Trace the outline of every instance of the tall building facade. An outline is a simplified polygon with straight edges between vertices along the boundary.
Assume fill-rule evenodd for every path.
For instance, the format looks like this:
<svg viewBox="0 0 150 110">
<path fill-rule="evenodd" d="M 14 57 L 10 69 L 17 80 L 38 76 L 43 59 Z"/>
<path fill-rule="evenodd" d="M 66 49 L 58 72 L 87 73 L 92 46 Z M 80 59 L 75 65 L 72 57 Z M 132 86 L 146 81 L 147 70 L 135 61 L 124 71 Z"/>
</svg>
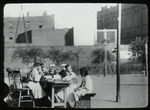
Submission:
<svg viewBox="0 0 150 110">
<path fill-rule="evenodd" d="M 54 29 L 54 15 L 47 15 L 46 11 L 45 13 L 44 11 L 43 16 L 29 16 L 29 14 L 28 12 L 26 17 L 24 17 L 24 21 L 23 22 L 23 17 L 21 15 L 20 19 L 19 17 L 8 17 L 4 18 L 4 38 L 5 42 L 14 42 L 14 41 L 18 34 L 25 32 L 25 29 L 26 27 L 26 31 L 32 30 L 43 29 Z M 25 24 L 25 28 L 24 25 L 24 23 Z M 25 21 L 25 23 L 24 22 Z"/>
<path fill-rule="evenodd" d="M 136 37 L 147 37 L 148 35 L 148 9 L 147 5 L 143 4 L 122 4 L 122 7 L 121 12 L 122 10 L 121 19 L 121 44 L 130 44 L 131 41 L 135 40 Z M 117 29 L 118 23 L 118 6 L 113 6 L 115 7 L 106 8 L 108 7 L 102 7 L 101 11 L 97 12 L 97 29 Z"/>
</svg>

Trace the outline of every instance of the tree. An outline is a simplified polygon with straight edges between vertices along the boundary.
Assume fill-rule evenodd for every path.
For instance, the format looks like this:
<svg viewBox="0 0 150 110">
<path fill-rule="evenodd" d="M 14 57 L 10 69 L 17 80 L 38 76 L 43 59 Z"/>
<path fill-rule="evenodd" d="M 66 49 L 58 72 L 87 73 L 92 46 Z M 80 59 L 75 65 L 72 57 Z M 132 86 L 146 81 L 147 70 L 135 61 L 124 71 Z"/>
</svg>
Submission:
<svg viewBox="0 0 150 110">
<path fill-rule="evenodd" d="M 137 37 L 136 40 L 131 42 L 131 44 L 130 44 L 128 49 L 130 53 L 128 54 L 130 54 L 130 58 L 127 60 L 130 62 L 141 62 L 145 67 L 145 43 L 147 42 L 148 38 L 145 38 Z"/>
<path fill-rule="evenodd" d="M 92 58 L 93 56 L 94 58 L 92 61 L 93 64 L 102 64 L 100 65 L 101 67 L 99 74 L 100 75 L 103 71 L 105 77 L 106 74 L 107 76 L 107 71 L 109 71 L 113 76 L 111 65 L 109 65 L 113 62 L 111 61 L 115 61 L 116 58 L 115 55 L 112 54 L 112 52 L 110 52 L 106 49 L 105 48 L 104 46 L 103 48 L 94 50 L 91 54 Z M 106 56 L 108 57 L 105 57 Z"/>
<path fill-rule="evenodd" d="M 61 61 L 63 61 L 60 63 L 67 61 L 71 61 L 75 59 L 71 56 L 73 56 L 73 54 L 72 50 L 68 50 L 70 51 L 62 52 L 60 56 L 61 57 Z"/>
<path fill-rule="evenodd" d="M 90 62 L 94 64 L 99 64 L 103 62 L 104 62 L 105 54 L 104 55 L 105 52 L 103 48 L 99 48 L 101 49 L 96 49 L 92 51 L 91 55 L 93 58 L 94 59 Z M 116 60 L 116 58 L 111 52 L 107 51 L 107 58 L 109 62 L 111 62 Z"/>
<path fill-rule="evenodd" d="M 54 47 L 51 47 L 50 50 L 47 51 L 47 56 L 46 57 L 53 61 L 56 65 L 58 65 L 66 61 L 68 61 L 73 60 L 72 55 L 72 51 L 71 50 L 69 51 L 63 52 L 63 49 Z"/>
<path fill-rule="evenodd" d="M 79 61 L 80 59 L 79 54 L 82 54 L 80 53 L 85 54 L 85 50 L 84 52 L 82 48 L 76 48 L 73 52 L 73 60 L 76 60 L 77 68 L 77 72 L 79 69 Z"/>
<path fill-rule="evenodd" d="M 33 62 L 34 62 L 38 59 L 36 58 L 44 58 L 45 57 L 45 53 L 44 52 L 41 48 L 33 46 L 34 47 L 19 47 L 15 49 L 13 55 L 12 56 L 12 60 L 20 59 L 22 63 L 27 64 Z"/>
<path fill-rule="evenodd" d="M 103 62 L 104 58 L 104 50 L 102 49 L 96 49 L 92 51 L 91 55 L 93 58 L 94 59 L 90 62 L 94 64 L 99 64 Z"/>
</svg>

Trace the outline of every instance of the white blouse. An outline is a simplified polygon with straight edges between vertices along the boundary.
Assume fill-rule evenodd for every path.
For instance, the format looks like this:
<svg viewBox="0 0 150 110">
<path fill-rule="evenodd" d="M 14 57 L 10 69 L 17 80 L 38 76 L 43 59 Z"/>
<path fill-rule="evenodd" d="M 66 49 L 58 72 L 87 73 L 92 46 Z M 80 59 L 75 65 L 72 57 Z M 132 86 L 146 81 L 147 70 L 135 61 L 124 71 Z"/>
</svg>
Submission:
<svg viewBox="0 0 150 110">
<path fill-rule="evenodd" d="M 82 79 L 82 82 L 80 86 L 81 87 L 86 89 L 90 92 L 94 91 L 93 90 L 93 86 L 91 77 L 88 75 L 86 76 Z"/>
<path fill-rule="evenodd" d="M 33 81 L 40 81 L 41 77 L 41 75 L 40 75 L 38 70 L 36 69 L 38 68 L 34 68 L 31 73 L 29 79 Z"/>
<path fill-rule="evenodd" d="M 63 79 L 63 81 L 70 81 L 77 76 L 76 75 L 74 72 L 69 72 L 68 71 L 67 76 L 66 75 Z"/>
</svg>

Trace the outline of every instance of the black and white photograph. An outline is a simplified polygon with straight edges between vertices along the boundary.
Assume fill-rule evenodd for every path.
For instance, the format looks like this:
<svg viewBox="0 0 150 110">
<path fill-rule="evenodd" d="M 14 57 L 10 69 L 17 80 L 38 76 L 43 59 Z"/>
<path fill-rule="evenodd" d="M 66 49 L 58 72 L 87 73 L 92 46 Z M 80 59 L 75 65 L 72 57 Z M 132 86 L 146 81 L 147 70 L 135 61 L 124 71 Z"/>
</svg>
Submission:
<svg viewBox="0 0 150 110">
<path fill-rule="evenodd" d="M 3 91 L 0 93 L 4 95 L 2 98 L 3 106 L 13 108 L 146 108 L 148 105 L 148 48 L 148 7 L 146 4 L 138 3 L 6 3 L 3 8 L 3 22 L 4 56 L 3 68 L 4 78 L 4 82 L 1 87 Z"/>
</svg>

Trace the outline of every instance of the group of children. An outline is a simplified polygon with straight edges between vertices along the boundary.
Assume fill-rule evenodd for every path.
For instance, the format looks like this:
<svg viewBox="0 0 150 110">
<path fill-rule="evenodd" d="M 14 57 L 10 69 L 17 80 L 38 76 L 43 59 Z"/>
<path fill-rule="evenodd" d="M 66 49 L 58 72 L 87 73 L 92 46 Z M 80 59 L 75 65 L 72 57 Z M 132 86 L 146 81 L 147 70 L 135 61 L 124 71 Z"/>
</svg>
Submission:
<svg viewBox="0 0 150 110">
<path fill-rule="evenodd" d="M 51 85 L 43 87 L 40 82 L 41 82 L 41 79 L 48 75 L 54 77 L 54 75 L 58 75 L 60 76 L 62 81 L 66 81 L 70 82 L 69 86 L 66 88 L 67 92 L 67 97 L 66 95 L 67 101 L 68 102 L 75 102 L 74 107 L 78 107 L 79 105 L 79 99 L 80 97 L 86 95 L 84 94 L 91 93 L 93 90 L 92 80 L 91 77 L 87 74 L 89 74 L 85 66 L 80 69 L 80 74 L 82 78 L 82 82 L 80 85 L 76 77 L 76 75 L 72 70 L 72 68 L 70 64 L 65 65 L 63 69 L 59 71 L 59 70 L 54 68 L 54 66 L 49 70 L 44 66 L 43 62 L 39 61 L 35 63 L 34 64 L 29 73 L 28 76 L 29 81 L 28 82 L 28 86 L 32 91 L 32 95 L 33 93 L 34 98 L 40 100 L 45 99 L 44 97 L 50 96 L 50 91 L 48 91 Z M 55 97 L 58 103 L 64 100 L 64 96 L 63 89 L 65 88 L 59 88 L 55 94 Z"/>
</svg>

